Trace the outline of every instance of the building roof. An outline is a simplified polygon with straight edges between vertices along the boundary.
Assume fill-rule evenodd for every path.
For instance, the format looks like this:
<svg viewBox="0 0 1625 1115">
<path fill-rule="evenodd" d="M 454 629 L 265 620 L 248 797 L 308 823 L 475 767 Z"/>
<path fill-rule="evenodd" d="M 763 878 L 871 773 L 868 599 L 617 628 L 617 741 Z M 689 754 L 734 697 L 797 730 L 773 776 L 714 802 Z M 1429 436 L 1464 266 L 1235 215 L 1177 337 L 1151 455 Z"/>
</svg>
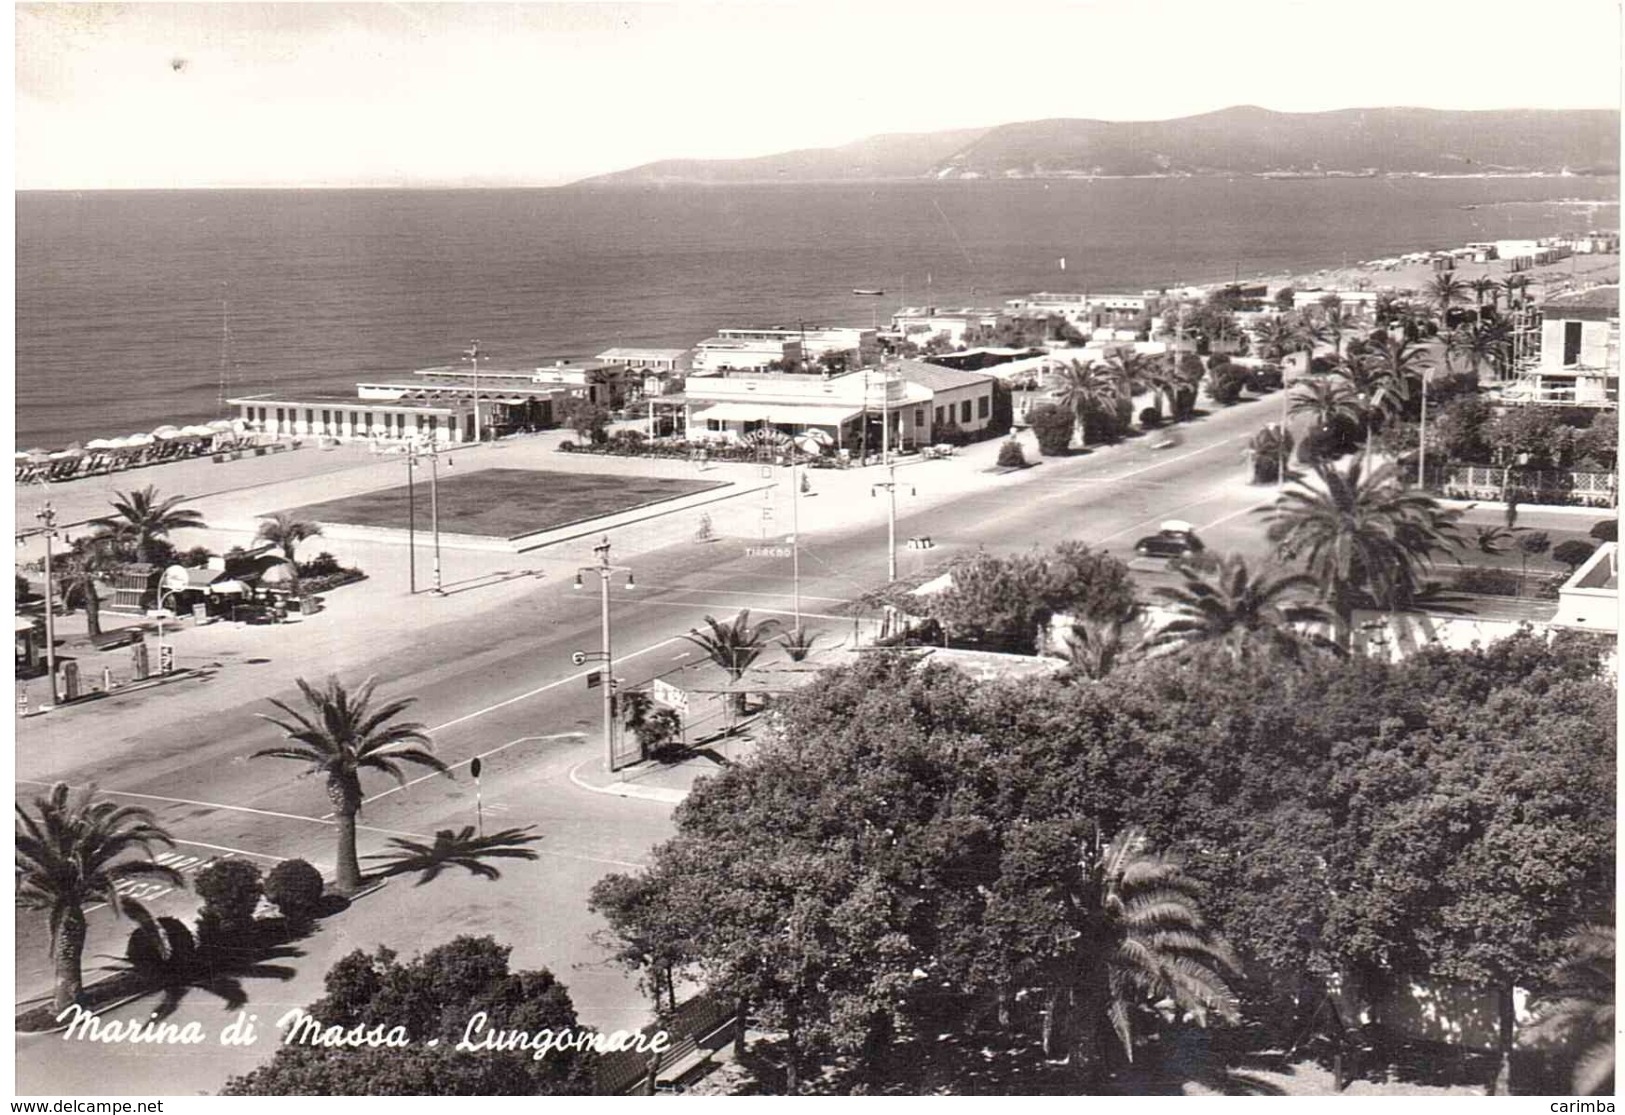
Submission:
<svg viewBox="0 0 1625 1115">
<path fill-rule="evenodd" d="M 444 403 L 436 403 L 424 400 L 368 398 L 353 396 L 311 394 L 295 396 L 267 395 L 228 398 L 228 405 L 278 406 L 296 408 L 312 408 L 319 407 L 342 410 L 419 410 L 430 413 L 450 413 L 464 406 L 472 407 L 472 401 L 450 400 Z"/>
<path fill-rule="evenodd" d="M 896 371 L 907 380 L 935 392 L 975 386 L 996 381 L 997 377 L 983 373 L 943 367 L 914 360 L 901 359 L 894 366 Z"/>
<path fill-rule="evenodd" d="M 1557 319 L 1592 320 L 1604 320 L 1619 316 L 1619 289 L 1617 285 L 1613 285 L 1555 295 L 1548 298 L 1542 303 L 1542 311 L 1546 317 Z"/>
<path fill-rule="evenodd" d="M 644 359 L 679 359 L 689 353 L 688 349 L 614 347 L 597 354 L 596 360 L 612 363 L 625 360 Z"/>
</svg>

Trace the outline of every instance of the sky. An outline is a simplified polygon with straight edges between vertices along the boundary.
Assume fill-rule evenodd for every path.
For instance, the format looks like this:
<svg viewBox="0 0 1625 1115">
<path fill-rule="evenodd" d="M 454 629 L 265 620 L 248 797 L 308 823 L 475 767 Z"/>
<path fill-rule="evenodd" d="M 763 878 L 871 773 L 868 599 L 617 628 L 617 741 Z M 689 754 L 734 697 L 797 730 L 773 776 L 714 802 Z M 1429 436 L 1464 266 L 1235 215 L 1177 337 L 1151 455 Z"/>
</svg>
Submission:
<svg viewBox="0 0 1625 1115">
<path fill-rule="evenodd" d="M 879 133 L 931 131 L 1045 118 L 1164 119 L 1249 103 L 1288 112 L 1396 105 L 1454 109 L 1619 107 L 1621 20 L 1617 0 L 1355 0 L 1039 0 L 698 3 L 465 4 L 19 4 L 15 16 L 15 178 L 18 189 L 352 186 L 552 185 L 666 158 L 733 158 L 841 144 Z"/>
</svg>

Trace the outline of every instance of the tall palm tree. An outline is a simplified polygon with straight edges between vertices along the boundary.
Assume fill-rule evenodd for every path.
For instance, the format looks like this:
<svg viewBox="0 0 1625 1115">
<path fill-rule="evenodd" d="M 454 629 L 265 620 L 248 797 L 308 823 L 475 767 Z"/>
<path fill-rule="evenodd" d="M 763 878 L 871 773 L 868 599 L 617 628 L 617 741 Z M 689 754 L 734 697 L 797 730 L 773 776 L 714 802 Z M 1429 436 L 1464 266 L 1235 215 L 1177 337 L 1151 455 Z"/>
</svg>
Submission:
<svg viewBox="0 0 1625 1115">
<path fill-rule="evenodd" d="M 65 603 L 75 597 L 81 599 L 85 608 L 87 633 L 93 638 L 102 635 L 100 619 L 101 598 L 99 585 L 125 564 L 119 554 L 119 542 L 116 535 L 106 529 L 73 539 L 70 551 L 54 563 L 52 574 Z"/>
<path fill-rule="evenodd" d="M 1485 363 L 1489 363 L 1498 373 L 1504 366 L 1508 357 L 1510 346 L 1507 327 L 1501 322 L 1488 323 L 1473 323 L 1449 332 L 1446 339 L 1446 356 L 1461 356 L 1466 359 L 1472 371 L 1477 374 Z"/>
<path fill-rule="evenodd" d="M 1410 374 L 1420 374 L 1412 365 L 1419 354 L 1415 351 L 1404 351 L 1407 344 L 1404 339 L 1385 338 L 1372 343 L 1362 355 L 1346 357 L 1339 373 L 1360 398 L 1366 441 L 1366 454 L 1370 454 L 1374 432 L 1387 418 L 1401 413 L 1410 396 Z"/>
<path fill-rule="evenodd" d="M 1289 324 L 1291 340 L 1291 351 L 1302 351 L 1305 355 L 1305 373 L 1312 373 L 1314 352 L 1321 345 L 1330 341 L 1330 334 L 1324 322 L 1315 314 L 1306 310 L 1295 315 Z"/>
<path fill-rule="evenodd" d="M 319 523 L 300 519 L 283 510 L 262 518 L 255 536 L 259 539 L 268 541 L 281 549 L 283 555 L 290 564 L 294 564 L 296 547 L 302 541 L 323 535 Z"/>
<path fill-rule="evenodd" d="M 1108 375 L 1116 386 L 1120 396 L 1127 399 L 1149 390 L 1156 390 L 1155 376 L 1152 371 L 1154 364 L 1143 355 L 1132 352 L 1119 352 L 1108 358 L 1106 365 Z"/>
<path fill-rule="evenodd" d="M 374 709 L 371 701 L 377 679 L 370 678 L 353 694 L 334 676 L 319 690 L 300 677 L 296 682 L 309 708 L 300 712 L 273 698 L 270 702 L 283 716 L 259 715 L 283 731 L 292 745 L 259 750 L 251 756 L 289 759 L 308 765 L 308 774 L 323 776 L 338 819 L 337 889 L 351 893 L 361 886 L 356 844 L 356 821 L 363 803 L 359 774 L 370 769 L 386 773 L 404 785 L 405 778 L 401 763 L 419 764 L 450 776 L 450 769 L 432 753 L 433 743 L 421 722 L 390 722 L 414 702 L 411 698 L 392 700 Z"/>
<path fill-rule="evenodd" d="M 1301 483 L 1281 494 L 1272 507 L 1260 509 L 1268 523 L 1267 536 L 1285 560 L 1302 560 L 1336 618 L 1339 644 L 1346 650 L 1352 639 L 1354 609 L 1366 600 L 1387 611 L 1405 607 L 1421 592 L 1434 555 L 1460 546 L 1456 510 L 1445 510 L 1419 490 L 1405 488 L 1392 464 L 1368 471 L 1365 459 L 1356 456 L 1343 471 L 1322 463 L 1314 467 L 1319 489 Z"/>
<path fill-rule="evenodd" d="M 1275 315 L 1262 319 L 1252 327 L 1252 339 L 1259 356 L 1265 359 L 1278 361 L 1293 350 L 1294 341 L 1291 320 L 1284 315 Z"/>
<path fill-rule="evenodd" d="M 737 684 L 745 672 L 767 648 L 770 638 L 781 627 L 780 620 L 769 618 L 753 625 L 750 621 L 750 609 L 741 610 L 730 624 L 724 625 L 708 615 L 703 618 L 709 629 L 706 633 L 697 629 L 682 636 L 701 650 Z M 735 711 L 743 712 L 745 693 L 737 692 L 732 695 Z"/>
<path fill-rule="evenodd" d="M 1388 385 L 1390 391 L 1401 401 L 1408 400 L 1412 386 L 1420 384 L 1422 377 L 1432 364 L 1423 347 L 1402 336 L 1383 334 L 1368 340 L 1363 353 L 1371 363 L 1377 377 Z"/>
<path fill-rule="evenodd" d="M 1429 300 L 1437 309 L 1437 317 L 1441 328 L 1447 328 L 1450 309 L 1456 304 L 1465 300 L 1468 285 L 1451 271 L 1444 271 L 1437 274 L 1427 286 L 1426 291 Z"/>
<path fill-rule="evenodd" d="M 1362 428 L 1366 420 L 1364 405 L 1359 395 L 1344 376 L 1314 376 L 1295 382 L 1288 395 L 1288 416 L 1310 415 L 1319 430 L 1328 434 Z"/>
<path fill-rule="evenodd" d="M 1492 308 L 1494 298 L 1499 288 L 1499 283 L 1485 275 L 1477 277 L 1468 284 L 1473 292 L 1475 299 L 1475 306 L 1482 307 L 1485 301 L 1486 295 L 1492 297 Z"/>
<path fill-rule="evenodd" d="M 1524 294 L 1530 283 L 1530 278 L 1526 275 L 1514 273 L 1508 275 L 1502 280 L 1501 285 L 1507 296 L 1509 310 L 1513 305 L 1515 296 L 1521 306 Z"/>
<path fill-rule="evenodd" d="M 1270 423 L 1253 435 L 1248 444 L 1247 454 L 1252 459 L 1253 483 L 1267 483 L 1281 479 L 1287 470 L 1287 464 L 1295 444 L 1290 432 L 1281 423 Z"/>
<path fill-rule="evenodd" d="M 155 539 L 164 538 L 174 531 L 184 529 L 203 529 L 206 525 L 200 513 L 194 510 L 176 507 L 186 497 L 182 494 L 161 500 L 153 485 L 128 493 L 116 492 L 112 504 L 114 515 L 92 520 L 92 524 L 105 530 L 124 544 L 132 546 L 137 562 L 148 564 L 151 558 L 151 544 Z"/>
<path fill-rule="evenodd" d="M 1333 354 L 1340 357 L 1343 353 L 1343 338 L 1351 330 L 1353 322 L 1349 311 L 1335 295 L 1331 295 L 1332 302 L 1325 305 L 1320 314 L 1320 320 L 1333 346 Z"/>
<path fill-rule="evenodd" d="M 1275 574 L 1252 570 L 1240 555 L 1223 555 L 1213 572 L 1182 565 L 1178 568 L 1185 582 L 1179 587 L 1158 587 L 1154 593 L 1175 616 L 1152 636 L 1152 645 L 1186 646 L 1219 642 L 1233 658 L 1246 658 L 1261 650 L 1294 661 L 1310 646 L 1329 644 L 1302 629 L 1304 624 L 1329 624 L 1333 618 L 1326 609 L 1308 599 L 1316 590 L 1316 580 L 1304 573 Z"/>
<path fill-rule="evenodd" d="M 1107 371 L 1091 362 L 1070 361 L 1061 371 L 1061 381 L 1057 399 L 1060 405 L 1072 411 L 1074 416 L 1073 444 L 1076 449 L 1086 446 L 1086 426 L 1088 418 L 1096 412 L 1114 412 L 1120 393 L 1119 385 Z"/>
<path fill-rule="evenodd" d="M 58 1013 L 79 1000 L 82 993 L 82 957 L 87 934 L 85 907 L 104 902 L 116 917 L 127 917 L 143 928 L 153 929 L 153 918 L 144 905 L 119 889 L 130 881 L 163 881 L 179 887 L 183 880 L 175 869 L 152 861 L 153 846 L 174 847 L 174 840 L 156 821 L 149 810 L 98 799 L 94 784 L 76 795 L 66 783 L 57 783 L 43 796 L 35 798 L 32 811 L 16 805 L 16 900 L 21 908 L 47 911 L 55 971 L 53 1007 Z M 142 853 L 146 858 L 130 858 L 127 853 Z"/>
<path fill-rule="evenodd" d="M 1109 1034 L 1114 1034 L 1130 1062 L 1134 1052 L 1133 1014 L 1139 1009 L 1166 998 L 1205 1026 L 1211 1015 L 1229 1021 L 1238 1018 L 1237 1000 L 1222 974 L 1238 967 L 1229 949 L 1201 917 L 1196 902 L 1197 888 L 1176 862 L 1146 852 L 1142 832 L 1130 828 L 1107 843 L 1097 829 L 1081 850 L 1079 869 L 1065 897 L 1076 936 L 1071 942 L 1068 996 L 1076 1012 L 1075 1051 L 1087 1073 L 1097 1080 L 1107 1064 Z"/>
<path fill-rule="evenodd" d="M 1536 1019 L 1524 1033 L 1538 1043 L 1562 1044 L 1573 1047 L 1578 1054 L 1572 1077 L 1573 1089 L 1580 1095 L 1612 1094 L 1615 1060 L 1615 927 L 1591 924 L 1575 928 L 1564 941 L 1564 956 L 1553 976 L 1551 988 L 1536 1000 Z"/>
</svg>

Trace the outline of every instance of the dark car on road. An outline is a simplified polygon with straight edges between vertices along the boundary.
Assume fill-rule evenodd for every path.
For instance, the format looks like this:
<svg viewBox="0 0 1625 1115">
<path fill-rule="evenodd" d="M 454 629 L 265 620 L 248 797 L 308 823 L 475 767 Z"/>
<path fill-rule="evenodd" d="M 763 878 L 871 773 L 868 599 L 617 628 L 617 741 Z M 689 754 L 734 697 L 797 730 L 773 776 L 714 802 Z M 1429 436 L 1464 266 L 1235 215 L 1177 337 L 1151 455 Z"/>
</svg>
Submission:
<svg viewBox="0 0 1625 1115">
<path fill-rule="evenodd" d="M 1171 520 L 1161 523 L 1158 533 L 1140 539 L 1135 546 L 1135 553 L 1139 556 L 1171 559 L 1202 552 L 1205 547 L 1189 523 Z"/>
</svg>

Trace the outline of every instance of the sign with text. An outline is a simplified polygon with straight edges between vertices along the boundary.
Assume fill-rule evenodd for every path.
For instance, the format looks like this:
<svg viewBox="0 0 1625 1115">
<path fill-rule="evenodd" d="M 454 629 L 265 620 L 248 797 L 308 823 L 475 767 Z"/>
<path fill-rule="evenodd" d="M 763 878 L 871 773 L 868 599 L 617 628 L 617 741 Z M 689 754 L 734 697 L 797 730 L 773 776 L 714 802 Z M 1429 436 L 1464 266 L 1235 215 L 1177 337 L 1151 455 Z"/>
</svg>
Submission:
<svg viewBox="0 0 1625 1115">
<path fill-rule="evenodd" d="M 788 558 L 794 555 L 791 546 L 783 546 L 765 545 L 763 546 L 749 546 L 745 548 L 745 556 L 759 558 Z"/>
<path fill-rule="evenodd" d="M 586 676 L 587 688 L 591 689 L 601 687 L 603 679 L 602 676 L 602 671 L 592 671 Z"/>
<path fill-rule="evenodd" d="M 688 713 L 689 696 L 687 692 L 660 679 L 654 679 L 651 687 L 654 700 L 684 714 Z"/>
</svg>

